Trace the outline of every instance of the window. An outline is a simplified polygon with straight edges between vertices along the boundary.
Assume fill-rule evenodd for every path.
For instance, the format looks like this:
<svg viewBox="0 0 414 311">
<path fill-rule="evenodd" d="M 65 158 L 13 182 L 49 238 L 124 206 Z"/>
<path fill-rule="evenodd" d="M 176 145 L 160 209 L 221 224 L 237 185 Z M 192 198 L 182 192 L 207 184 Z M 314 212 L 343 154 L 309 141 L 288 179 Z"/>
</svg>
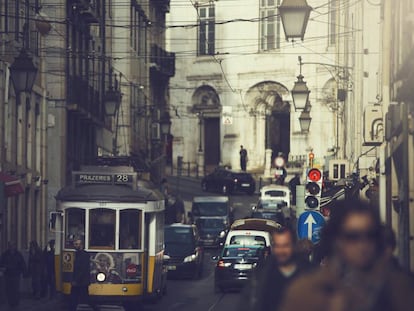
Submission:
<svg viewBox="0 0 414 311">
<path fill-rule="evenodd" d="M 198 8 L 199 22 L 198 47 L 198 55 L 215 55 L 215 10 L 214 6 L 210 5 L 211 6 L 202 6 Z"/>
<path fill-rule="evenodd" d="M 232 236 L 230 240 L 230 245 L 236 245 L 249 246 L 254 245 L 265 246 L 266 244 L 265 238 L 261 236 L 241 235 L 234 235 L 236 236 Z"/>
<path fill-rule="evenodd" d="M 74 248 L 73 243 L 75 238 L 80 238 L 84 241 L 85 233 L 85 210 L 78 208 L 67 208 L 65 215 L 66 225 L 65 248 Z"/>
<path fill-rule="evenodd" d="M 337 18 L 337 14 L 338 0 L 333 0 L 329 1 L 329 26 L 328 24 L 329 30 L 329 45 L 335 45 L 336 43 L 336 34 Z"/>
<path fill-rule="evenodd" d="M 115 249 L 115 224 L 116 214 L 114 210 L 104 209 L 94 209 L 90 211 L 89 218 L 89 248 L 102 249 Z"/>
<path fill-rule="evenodd" d="M 142 219 L 141 214 L 142 212 L 138 210 L 120 210 L 120 221 L 119 228 L 120 232 L 119 239 L 119 249 L 141 249 L 141 225 Z"/>
<path fill-rule="evenodd" d="M 280 37 L 281 27 L 280 18 L 278 14 L 277 6 L 280 5 L 280 0 L 261 0 L 260 5 L 260 48 L 262 51 L 278 49 L 280 48 Z"/>
</svg>

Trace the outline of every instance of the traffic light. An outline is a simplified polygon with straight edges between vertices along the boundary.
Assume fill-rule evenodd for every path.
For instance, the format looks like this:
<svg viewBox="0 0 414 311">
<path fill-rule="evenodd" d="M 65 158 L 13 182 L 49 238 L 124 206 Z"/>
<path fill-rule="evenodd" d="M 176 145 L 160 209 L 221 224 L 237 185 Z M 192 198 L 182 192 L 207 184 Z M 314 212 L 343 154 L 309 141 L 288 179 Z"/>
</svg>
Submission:
<svg viewBox="0 0 414 311">
<path fill-rule="evenodd" d="M 320 202 L 322 189 L 322 183 L 323 175 L 320 170 L 315 168 L 311 168 L 308 172 L 307 177 L 307 181 L 305 189 L 305 208 L 313 210 L 319 210 L 320 206 Z"/>
</svg>

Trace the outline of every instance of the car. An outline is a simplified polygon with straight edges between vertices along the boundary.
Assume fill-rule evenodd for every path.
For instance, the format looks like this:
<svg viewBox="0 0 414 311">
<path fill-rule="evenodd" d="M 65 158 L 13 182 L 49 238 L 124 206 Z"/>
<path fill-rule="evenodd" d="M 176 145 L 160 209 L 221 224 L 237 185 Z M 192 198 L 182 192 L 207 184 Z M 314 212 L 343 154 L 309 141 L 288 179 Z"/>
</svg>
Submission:
<svg viewBox="0 0 414 311">
<path fill-rule="evenodd" d="M 288 187 L 280 185 L 270 184 L 272 185 L 263 186 L 260 190 L 260 196 L 258 202 L 252 208 L 253 212 L 263 212 L 267 214 L 271 212 L 278 213 L 283 213 L 283 218 L 288 222 L 292 217 L 291 201 L 290 200 L 291 192 Z M 260 217 L 253 217 L 256 218 L 262 218 Z"/>
<path fill-rule="evenodd" d="M 271 248 L 271 232 L 275 230 L 280 229 L 282 225 L 271 220 L 265 219 L 258 219 L 251 218 L 247 219 L 239 219 L 234 222 L 230 228 L 225 241 L 225 246 L 231 245 L 254 246 L 259 246 L 267 248 Z"/>
<path fill-rule="evenodd" d="M 164 231 L 165 250 L 164 255 L 164 264 L 168 272 L 168 277 L 187 277 L 196 279 L 201 276 L 202 272 L 203 264 L 204 251 L 202 247 L 197 228 L 195 225 L 192 225 L 176 223 L 171 225 L 165 226 Z"/>
<path fill-rule="evenodd" d="M 256 184 L 254 179 L 251 174 L 244 172 L 237 172 L 226 169 L 220 167 L 210 174 L 204 177 L 201 182 L 201 187 L 203 191 L 212 191 L 219 192 L 226 195 L 238 192 L 242 192 L 251 195 L 255 194 Z"/>
<path fill-rule="evenodd" d="M 272 220 L 279 224 L 283 226 L 286 226 L 288 222 L 287 221 L 283 213 L 281 212 L 270 211 L 264 210 L 253 210 L 251 214 L 251 218 L 262 219 L 267 219 Z"/>
<path fill-rule="evenodd" d="M 264 247 L 257 245 L 250 245 L 246 246 L 242 245 L 228 245 L 223 248 L 220 256 L 213 257 L 217 262 L 215 269 L 215 277 L 214 284 L 215 292 L 222 292 L 231 289 L 241 289 L 248 281 L 253 271 L 264 258 Z"/>
</svg>

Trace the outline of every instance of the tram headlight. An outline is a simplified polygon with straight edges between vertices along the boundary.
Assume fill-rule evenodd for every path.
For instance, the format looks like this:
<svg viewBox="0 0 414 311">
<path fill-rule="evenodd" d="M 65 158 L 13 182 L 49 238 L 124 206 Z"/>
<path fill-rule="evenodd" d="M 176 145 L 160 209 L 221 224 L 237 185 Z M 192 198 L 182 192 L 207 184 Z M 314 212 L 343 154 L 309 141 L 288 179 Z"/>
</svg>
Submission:
<svg viewBox="0 0 414 311">
<path fill-rule="evenodd" d="M 106 280 L 106 276 L 105 273 L 101 272 L 97 274 L 96 277 L 97 281 L 100 282 L 104 282 Z"/>
<path fill-rule="evenodd" d="M 184 258 L 184 263 L 189 262 L 191 262 L 195 260 L 196 259 L 196 255 L 194 254 L 191 255 Z"/>
</svg>

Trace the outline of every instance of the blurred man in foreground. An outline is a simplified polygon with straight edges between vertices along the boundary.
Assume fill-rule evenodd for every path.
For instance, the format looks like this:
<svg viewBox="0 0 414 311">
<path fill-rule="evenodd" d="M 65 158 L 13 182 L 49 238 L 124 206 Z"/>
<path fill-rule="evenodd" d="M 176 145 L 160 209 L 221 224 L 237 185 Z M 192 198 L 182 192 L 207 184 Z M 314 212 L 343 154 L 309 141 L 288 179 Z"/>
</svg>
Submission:
<svg viewBox="0 0 414 311">
<path fill-rule="evenodd" d="M 286 289 L 290 282 L 309 268 L 309 266 L 295 256 L 295 241 L 296 234 L 289 228 L 285 227 L 272 233 L 272 246 L 271 255 L 267 257 L 262 267 L 257 270 L 251 281 L 250 286 L 246 286 L 239 310 L 259 311 L 266 310 L 277 310 Z"/>
<path fill-rule="evenodd" d="M 412 310 L 414 303 L 414 284 L 412 279 L 390 263 L 389 256 L 384 250 L 384 240 L 380 220 L 377 214 L 372 208 L 357 201 L 346 201 L 334 209 L 329 222 L 324 229 L 321 242 L 325 244 L 327 257 L 326 266 L 304 277 L 299 278 L 291 284 L 280 310 L 287 311 L 305 310 L 310 311 L 406 311 Z M 276 310 L 274 307 L 268 310 Z"/>
</svg>

